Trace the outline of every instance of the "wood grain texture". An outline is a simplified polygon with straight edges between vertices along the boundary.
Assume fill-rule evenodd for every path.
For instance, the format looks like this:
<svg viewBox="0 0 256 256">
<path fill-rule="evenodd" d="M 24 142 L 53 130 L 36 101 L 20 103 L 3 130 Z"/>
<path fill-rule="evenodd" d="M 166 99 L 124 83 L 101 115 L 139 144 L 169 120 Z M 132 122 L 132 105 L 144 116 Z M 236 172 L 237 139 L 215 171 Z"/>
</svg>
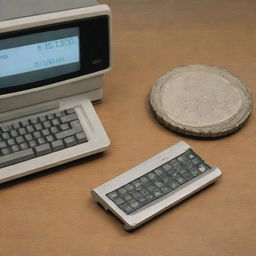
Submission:
<svg viewBox="0 0 256 256">
<path fill-rule="evenodd" d="M 211 140 L 183 137 L 164 128 L 154 119 L 149 108 L 149 94 L 153 84 L 161 75 L 178 66 L 196 63 L 208 64 L 224 68 L 237 75 L 248 87 L 252 93 L 254 102 L 256 93 L 256 1 L 246 0 L 204 0 L 100 0 L 111 7 L 113 16 L 113 70 L 104 77 L 104 97 L 103 102 L 94 106 L 111 140 L 111 146 L 106 153 L 59 167 L 15 181 L 0 186 L 0 256 L 7 256 L 179 256 L 254 256 L 256 249 L 255 197 L 256 193 L 256 128 L 255 110 L 244 127 L 231 136 Z M 122 224 L 95 204 L 91 199 L 90 190 L 181 140 L 184 140 L 211 165 L 216 165 L 222 170 L 223 175 L 220 181 L 201 192 L 131 234 L 122 230 Z"/>
</svg>

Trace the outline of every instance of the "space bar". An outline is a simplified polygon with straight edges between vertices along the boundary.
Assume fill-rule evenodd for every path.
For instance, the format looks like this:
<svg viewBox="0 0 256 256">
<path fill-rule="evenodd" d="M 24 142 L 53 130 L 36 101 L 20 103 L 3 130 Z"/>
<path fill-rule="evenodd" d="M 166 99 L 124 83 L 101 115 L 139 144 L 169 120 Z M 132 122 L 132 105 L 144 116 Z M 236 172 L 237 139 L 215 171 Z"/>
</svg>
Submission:
<svg viewBox="0 0 256 256">
<path fill-rule="evenodd" d="M 19 151 L 14 153 L 3 156 L 0 157 L 0 168 L 8 166 L 14 164 L 31 159 L 31 158 L 35 157 L 34 153 L 32 149 L 27 149 L 25 150 Z"/>
</svg>

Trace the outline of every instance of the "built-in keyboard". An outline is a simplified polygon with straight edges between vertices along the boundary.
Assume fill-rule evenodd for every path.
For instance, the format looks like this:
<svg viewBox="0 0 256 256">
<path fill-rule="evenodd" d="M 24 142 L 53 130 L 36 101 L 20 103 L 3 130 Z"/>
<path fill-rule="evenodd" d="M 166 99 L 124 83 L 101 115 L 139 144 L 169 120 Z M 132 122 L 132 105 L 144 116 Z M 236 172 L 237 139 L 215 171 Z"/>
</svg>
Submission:
<svg viewBox="0 0 256 256">
<path fill-rule="evenodd" d="M 185 143 L 181 142 L 170 148 L 162 152 L 141 164 L 124 173 L 96 188 L 92 192 L 93 198 L 102 205 L 107 210 L 111 211 L 124 222 L 126 229 L 132 229 L 137 227 L 149 219 L 182 200 L 211 183 L 221 176 L 221 171 L 215 167 L 211 167 Z"/>
<path fill-rule="evenodd" d="M 8 166 L 48 154 L 83 143 L 87 142 L 87 137 L 82 127 L 74 108 L 70 108 L 65 110 L 59 111 L 58 110 L 45 113 L 38 114 L 31 117 L 14 120 L 3 123 L 0 124 L 0 168 Z"/>
<path fill-rule="evenodd" d="M 142 176 L 107 194 L 107 197 L 111 199 L 115 204 L 127 214 L 129 214 L 144 206 L 157 199 L 160 198 L 169 193 L 176 190 L 180 186 L 202 174 L 210 168 L 195 152 L 190 149 L 184 153 L 177 157 L 171 160 Z"/>
</svg>

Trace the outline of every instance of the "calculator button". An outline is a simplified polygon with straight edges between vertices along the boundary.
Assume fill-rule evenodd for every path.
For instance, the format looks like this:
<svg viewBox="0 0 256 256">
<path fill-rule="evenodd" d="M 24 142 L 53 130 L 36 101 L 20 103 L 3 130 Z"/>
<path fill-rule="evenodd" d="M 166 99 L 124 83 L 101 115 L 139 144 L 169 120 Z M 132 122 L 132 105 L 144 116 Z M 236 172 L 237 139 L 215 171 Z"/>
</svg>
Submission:
<svg viewBox="0 0 256 256">
<path fill-rule="evenodd" d="M 130 206 L 133 208 L 138 208 L 140 204 L 134 199 L 131 199 L 129 202 Z"/>
<path fill-rule="evenodd" d="M 198 168 L 199 168 L 200 172 L 204 172 L 208 169 L 206 165 L 202 164 L 200 164 Z"/>
<path fill-rule="evenodd" d="M 114 202 L 118 205 L 120 205 L 124 203 L 125 201 L 121 198 L 118 198 L 114 199 Z"/>
<path fill-rule="evenodd" d="M 191 170 L 190 168 L 190 171 L 194 177 L 199 175 L 200 173 L 201 175 L 201 171 L 200 170 L 196 168 L 192 168 Z"/>
</svg>

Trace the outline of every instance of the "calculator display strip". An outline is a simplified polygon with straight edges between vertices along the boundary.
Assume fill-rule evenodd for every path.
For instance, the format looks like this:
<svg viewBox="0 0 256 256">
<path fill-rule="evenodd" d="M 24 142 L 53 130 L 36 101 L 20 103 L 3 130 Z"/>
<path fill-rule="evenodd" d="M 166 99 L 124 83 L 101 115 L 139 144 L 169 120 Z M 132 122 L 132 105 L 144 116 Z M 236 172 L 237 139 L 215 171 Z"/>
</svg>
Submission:
<svg viewBox="0 0 256 256">
<path fill-rule="evenodd" d="M 205 172 L 207 170 L 212 168 L 204 162 L 191 148 L 184 153 L 171 160 L 149 172 L 111 192 L 105 195 L 112 201 L 124 212 L 129 215 L 133 212 L 155 200 L 160 198 L 169 193 L 173 191 L 185 183 L 191 180 Z"/>
</svg>

